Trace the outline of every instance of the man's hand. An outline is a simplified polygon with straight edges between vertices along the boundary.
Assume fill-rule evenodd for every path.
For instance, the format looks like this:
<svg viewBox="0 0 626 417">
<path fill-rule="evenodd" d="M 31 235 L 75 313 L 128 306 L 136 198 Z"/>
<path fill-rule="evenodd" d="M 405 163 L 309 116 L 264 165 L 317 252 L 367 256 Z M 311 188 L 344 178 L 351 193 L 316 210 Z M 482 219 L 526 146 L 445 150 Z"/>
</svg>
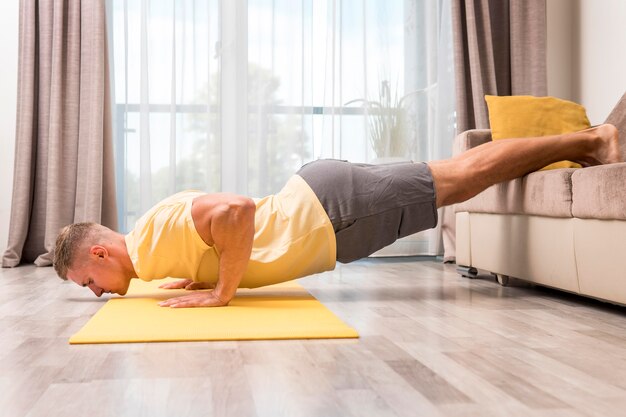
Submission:
<svg viewBox="0 0 626 417">
<path fill-rule="evenodd" d="M 171 298 L 167 300 L 160 302 L 158 306 L 165 307 L 179 308 L 196 307 L 213 307 L 226 306 L 230 300 L 226 301 L 219 299 L 214 291 L 203 291 L 179 297 Z"/>
<path fill-rule="evenodd" d="M 216 288 L 214 284 L 206 282 L 195 282 L 189 279 L 183 279 L 173 282 L 166 283 L 159 286 L 159 288 L 168 289 L 181 289 L 183 288 L 187 290 L 192 290 L 211 289 Z"/>
</svg>

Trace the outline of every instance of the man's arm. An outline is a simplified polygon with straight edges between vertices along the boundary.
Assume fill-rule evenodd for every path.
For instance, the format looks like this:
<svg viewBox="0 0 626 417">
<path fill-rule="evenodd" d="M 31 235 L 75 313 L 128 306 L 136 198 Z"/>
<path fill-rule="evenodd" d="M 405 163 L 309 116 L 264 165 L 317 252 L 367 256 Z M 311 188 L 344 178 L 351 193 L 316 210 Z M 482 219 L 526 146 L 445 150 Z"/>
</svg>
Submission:
<svg viewBox="0 0 626 417">
<path fill-rule="evenodd" d="M 219 268 L 218 279 L 215 290 L 216 296 L 226 304 L 233 298 L 247 268 L 251 253 L 255 229 L 254 223 L 256 206 L 250 198 L 236 196 L 236 198 L 218 208 L 211 222 L 210 232 L 219 255 Z"/>
<path fill-rule="evenodd" d="M 247 268 L 251 253 L 254 234 L 254 217 L 256 208 L 254 202 L 249 198 L 232 194 L 214 194 L 198 197 L 193 201 L 192 210 L 192 216 L 196 229 L 201 237 L 207 244 L 215 247 L 219 255 L 218 281 L 214 290 L 200 292 L 170 299 L 160 303 L 161 306 L 180 307 L 223 306 L 228 304 L 233 297 L 240 283 Z"/>
</svg>

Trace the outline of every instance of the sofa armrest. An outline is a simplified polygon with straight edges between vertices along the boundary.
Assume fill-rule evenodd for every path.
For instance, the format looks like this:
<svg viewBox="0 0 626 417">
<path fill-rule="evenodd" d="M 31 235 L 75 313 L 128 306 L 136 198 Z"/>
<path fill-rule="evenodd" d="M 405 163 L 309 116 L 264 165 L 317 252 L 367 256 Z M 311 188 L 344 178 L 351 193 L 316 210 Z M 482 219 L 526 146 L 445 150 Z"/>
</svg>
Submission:
<svg viewBox="0 0 626 417">
<path fill-rule="evenodd" d="M 468 130 L 456 136 L 454 143 L 453 150 L 453 155 L 457 155 L 466 151 L 470 149 L 491 141 L 491 129 L 471 129 L 473 130 Z"/>
<path fill-rule="evenodd" d="M 440 215 L 441 219 L 441 226 L 444 249 L 444 262 L 453 262 L 456 256 L 455 251 L 456 244 L 455 219 L 455 211 L 454 206 L 443 207 Z M 453 147 L 453 156 L 460 154 L 481 144 L 491 141 L 491 131 L 488 129 L 472 129 L 464 132 L 456 136 Z"/>
<path fill-rule="evenodd" d="M 621 98 L 605 121 L 605 123 L 609 123 L 615 125 L 618 130 L 622 157 L 623 160 L 626 160 L 626 93 L 621 97 Z"/>
</svg>

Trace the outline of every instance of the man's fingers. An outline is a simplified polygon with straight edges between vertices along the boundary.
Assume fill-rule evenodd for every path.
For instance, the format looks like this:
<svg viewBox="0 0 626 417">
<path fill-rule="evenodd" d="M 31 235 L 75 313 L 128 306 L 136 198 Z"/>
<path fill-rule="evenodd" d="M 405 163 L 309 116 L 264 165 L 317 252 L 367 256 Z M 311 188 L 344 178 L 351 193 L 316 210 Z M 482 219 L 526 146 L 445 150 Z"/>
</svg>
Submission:
<svg viewBox="0 0 626 417">
<path fill-rule="evenodd" d="M 168 284 L 163 284 L 159 286 L 159 288 L 166 289 L 170 289 L 174 288 L 174 283 L 166 283 Z"/>
<path fill-rule="evenodd" d="M 191 301 L 196 301 L 195 297 L 183 296 L 181 297 L 177 297 L 168 299 L 161 302 L 159 302 L 159 306 L 166 307 L 171 307 L 175 305 L 179 305 L 181 304 L 188 303 Z"/>
<path fill-rule="evenodd" d="M 227 304 L 215 297 L 212 291 L 207 292 L 200 292 L 195 294 L 179 297 L 172 298 L 158 303 L 159 306 L 164 307 L 180 308 L 189 307 L 207 307 L 222 306 Z"/>
<path fill-rule="evenodd" d="M 183 308 L 202 307 L 207 307 L 207 305 L 205 305 L 196 301 L 184 301 L 186 302 L 181 302 L 168 306 L 171 308 Z"/>
<path fill-rule="evenodd" d="M 209 289 L 213 289 L 214 285 L 210 283 L 206 282 L 192 282 L 185 287 L 186 290 L 190 290 Z"/>
<path fill-rule="evenodd" d="M 157 303 L 160 305 L 158 306 L 166 307 L 170 306 L 174 304 L 182 302 L 183 300 L 180 299 L 180 297 L 176 297 L 178 298 L 173 298 Z"/>
<path fill-rule="evenodd" d="M 189 279 L 182 279 L 174 282 L 170 282 L 160 285 L 159 288 L 166 289 L 181 289 L 183 288 L 187 290 L 212 289 L 214 288 L 214 284 L 206 282 L 195 282 Z"/>
<path fill-rule="evenodd" d="M 177 281 L 173 282 L 166 283 L 159 286 L 159 288 L 168 289 L 179 289 L 184 288 L 194 281 L 187 279 L 182 279 Z"/>
</svg>

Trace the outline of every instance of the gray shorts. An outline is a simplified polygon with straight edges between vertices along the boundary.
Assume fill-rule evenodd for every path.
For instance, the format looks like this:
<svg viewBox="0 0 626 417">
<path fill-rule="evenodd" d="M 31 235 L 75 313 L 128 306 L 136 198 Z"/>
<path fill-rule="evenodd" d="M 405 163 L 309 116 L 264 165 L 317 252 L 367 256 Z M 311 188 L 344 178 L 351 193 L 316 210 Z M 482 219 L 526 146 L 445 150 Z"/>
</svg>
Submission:
<svg viewBox="0 0 626 417">
<path fill-rule="evenodd" d="M 431 172 L 427 164 L 407 162 L 381 165 L 358 164 L 340 160 L 324 159 L 305 164 L 297 173 L 307 182 L 317 196 L 329 217 L 334 228 L 337 242 L 337 261 L 347 263 L 365 257 L 390 244 L 399 238 L 436 226 L 437 222 L 436 196 Z"/>
</svg>

